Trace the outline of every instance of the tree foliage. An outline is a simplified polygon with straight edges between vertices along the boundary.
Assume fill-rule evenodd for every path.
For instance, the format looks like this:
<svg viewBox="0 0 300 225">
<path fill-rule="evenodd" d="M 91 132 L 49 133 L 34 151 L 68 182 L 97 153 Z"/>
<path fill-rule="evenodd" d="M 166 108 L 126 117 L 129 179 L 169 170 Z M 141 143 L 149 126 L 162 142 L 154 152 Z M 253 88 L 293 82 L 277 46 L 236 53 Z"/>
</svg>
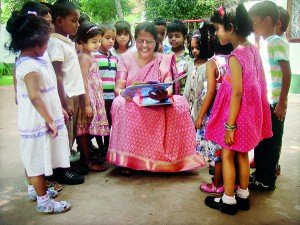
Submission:
<svg viewBox="0 0 300 225">
<path fill-rule="evenodd" d="M 70 0 L 78 5 L 84 13 L 85 13 L 90 17 L 92 21 L 97 22 L 109 22 L 117 20 L 118 16 L 116 6 L 114 0 Z M 1 22 L 6 22 L 10 16 L 12 11 L 16 10 L 20 10 L 23 4 L 30 0 L 2 0 L 2 9 Z M 125 15 L 130 13 L 133 6 L 129 1 L 125 0 L 120 0 L 121 6 L 122 6 L 122 10 Z M 53 3 L 57 0 L 49 0 L 44 2 Z"/>
<path fill-rule="evenodd" d="M 158 17 L 162 17 L 168 20 L 179 19 L 198 19 L 206 17 L 211 15 L 215 7 L 219 6 L 222 1 L 220 0 L 145 0 L 146 11 L 146 15 L 147 19 L 151 20 Z"/>
</svg>

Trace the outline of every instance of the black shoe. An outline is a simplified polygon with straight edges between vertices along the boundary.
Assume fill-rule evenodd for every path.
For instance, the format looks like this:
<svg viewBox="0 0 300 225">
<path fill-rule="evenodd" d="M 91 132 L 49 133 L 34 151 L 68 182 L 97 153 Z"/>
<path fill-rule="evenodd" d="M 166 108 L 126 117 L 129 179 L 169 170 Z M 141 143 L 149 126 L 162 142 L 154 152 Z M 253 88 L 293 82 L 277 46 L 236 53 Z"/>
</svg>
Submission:
<svg viewBox="0 0 300 225">
<path fill-rule="evenodd" d="M 84 165 L 80 162 L 75 162 L 77 163 L 72 163 L 70 169 L 72 171 L 77 174 L 82 175 L 87 175 L 89 171 L 87 167 L 87 166 Z"/>
<path fill-rule="evenodd" d="M 235 215 L 237 212 L 237 204 L 229 205 L 231 204 L 226 204 L 222 202 L 222 200 L 221 198 L 219 202 L 214 201 L 215 197 L 211 196 L 207 196 L 205 200 L 205 205 L 213 209 L 219 210 L 224 213 L 230 215 Z"/>
<path fill-rule="evenodd" d="M 274 191 L 276 186 L 274 185 L 275 186 L 264 185 L 262 182 L 256 181 L 254 183 L 250 183 L 249 186 L 249 190 L 254 191 Z"/>
<path fill-rule="evenodd" d="M 250 203 L 248 198 L 246 199 L 241 198 L 237 196 L 236 195 L 237 205 L 240 210 L 246 211 L 249 210 L 250 206 Z"/>
<path fill-rule="evenodd" d="M 79 175 L 73 172 L 70 169 L 60 168 L 56 170 L 55 175 L 56 178 L 59 183 L 64 184 L 75 185 L 84 183 L 85 178 L 84 177 L 84 176 Z"/>
<path fill-rule="evenodd" d="M 209 166 L 209 173 L 210 175 L 214 175 L 215 173 L 215 167 L 210 165 Z"/>
</svg>

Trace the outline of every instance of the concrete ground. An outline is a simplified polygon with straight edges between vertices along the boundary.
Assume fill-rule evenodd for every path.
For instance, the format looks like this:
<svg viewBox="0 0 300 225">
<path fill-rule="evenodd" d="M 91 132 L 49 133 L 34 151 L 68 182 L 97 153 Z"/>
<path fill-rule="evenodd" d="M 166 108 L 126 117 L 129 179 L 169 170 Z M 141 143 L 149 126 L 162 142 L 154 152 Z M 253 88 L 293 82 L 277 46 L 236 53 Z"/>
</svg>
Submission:
<svg viewBox="0 0 300 225">
<path fill-rule="evenodd" d="M 251 192 L 251 210 L 246 212 L 240 212 L 234 216 L 228 216 L 204 206 L 205 194 L 199 191 L 199 183 L 210 180 L 207 168 L 197 171 L 172 174 L 164 174 L 143 172 L 128 178 L 120 176 L 113 165 L 105 173 L 89 173 L 84 184 L 76 186 L 64 185 L 62 193 L 58 199 L 68 200 L 72 205 L 71 211 L 60 215 L 40 215 L 35 210 L 35 203 L 26 201 L 26 182 L 22 165 L 19 155 L 19 141 L 17 129 L 17 108 L 14 102 L 13 87 L 0 87 L 0 224 L 18 224 L 27 225 L 41 224 L 45 225 L 62 224 L 101 224 L 105 225 L 146 224 L 190 225 L 199 224 L 271 224 L 300 224 L 300 200 L 299 196 L 300 178 L 299 174 L 300 162 L 300 95 L 294 95 L 290 96 L 283 143 L 282 156 L 280 161 L 282 172 L 277 182 L 277 189 L 273 192 L 263 193 Z"/>
</svg>

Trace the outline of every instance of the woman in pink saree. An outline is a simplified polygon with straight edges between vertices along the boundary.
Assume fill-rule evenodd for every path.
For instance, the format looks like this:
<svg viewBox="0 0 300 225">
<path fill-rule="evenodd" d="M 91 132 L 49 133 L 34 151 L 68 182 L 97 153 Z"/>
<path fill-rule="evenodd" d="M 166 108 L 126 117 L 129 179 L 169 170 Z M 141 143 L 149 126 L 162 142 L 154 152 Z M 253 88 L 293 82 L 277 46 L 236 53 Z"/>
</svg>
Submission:
<svg viewBox="0 0 300 225">
<path fill-rule="evenodd" d="M 172 90 L 165 91 L 158 91 L 157 96 L 163 100 L 167 95 L 172 96 L 174 101 L 172 105 L 168 106 L 162 106 L 140 107 L 131 99 L 120 96 L 123 90 L 135 82 L 147 82 L 151 81 L 166 82 L 172 82 L 172 71 L 174 71 L 176 61 L 174 55 L 163 55 L 155 52 L 157 46 L 156 42 L 157 38 L 156 27 L 151 23 L 145 22 L 138 25 L 135 32 L 136 45 L 137 51 L 129 51 L 122 55 L 118 64 L 117 79 L 115 91 L 116 97 L 111 108 L 112 122 L 112 129 L 110 142 L 107 157 L 107 161 L 123 168 L 121 171 L 123 175 L 129 174 L 131 169 L 158 172 L 176 172 L 196 169 L 205 165 L 203 159 L 196 153 L 195 146 L 195 129 L 189 114 L 188 104 L 183 96 L 172 95 Z"/>
</svg>

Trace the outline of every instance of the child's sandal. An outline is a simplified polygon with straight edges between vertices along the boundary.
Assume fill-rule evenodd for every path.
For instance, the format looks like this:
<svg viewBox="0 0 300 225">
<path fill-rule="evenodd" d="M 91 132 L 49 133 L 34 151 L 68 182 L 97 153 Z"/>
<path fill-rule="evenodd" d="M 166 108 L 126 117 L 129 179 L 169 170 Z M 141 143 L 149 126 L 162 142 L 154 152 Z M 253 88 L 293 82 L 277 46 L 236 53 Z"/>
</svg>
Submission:
<svg viewBox="0 0 300 225">
<path fill-rule="evenodd" d="M 98 164 L 93 162 L 89 162 L 87 165 L 87 166 L 90 171 L 97 172 L 102 172 L 107 170 L 107 167 L 103 164 Z"/>
<path fill-rule="evenodd" d="M 52 189 L 52 187 L 55 191 L 60 192 L 62 189 L 62 185 L 57 182 L 58 181 L 50 180 L 46 180 L 46 186 L 48 189 Z"/>
<path fill-rule="evenodd" d="M 62 213 L 69 211 L 71 208 L 71 204 L 65 201 L 60 201 L 58 202 L 51 199 L 47 204 L 43 206 L 39 205 L 37 205 L 37 211 L 41 213 L 51 214 Z"/>
</svg>

